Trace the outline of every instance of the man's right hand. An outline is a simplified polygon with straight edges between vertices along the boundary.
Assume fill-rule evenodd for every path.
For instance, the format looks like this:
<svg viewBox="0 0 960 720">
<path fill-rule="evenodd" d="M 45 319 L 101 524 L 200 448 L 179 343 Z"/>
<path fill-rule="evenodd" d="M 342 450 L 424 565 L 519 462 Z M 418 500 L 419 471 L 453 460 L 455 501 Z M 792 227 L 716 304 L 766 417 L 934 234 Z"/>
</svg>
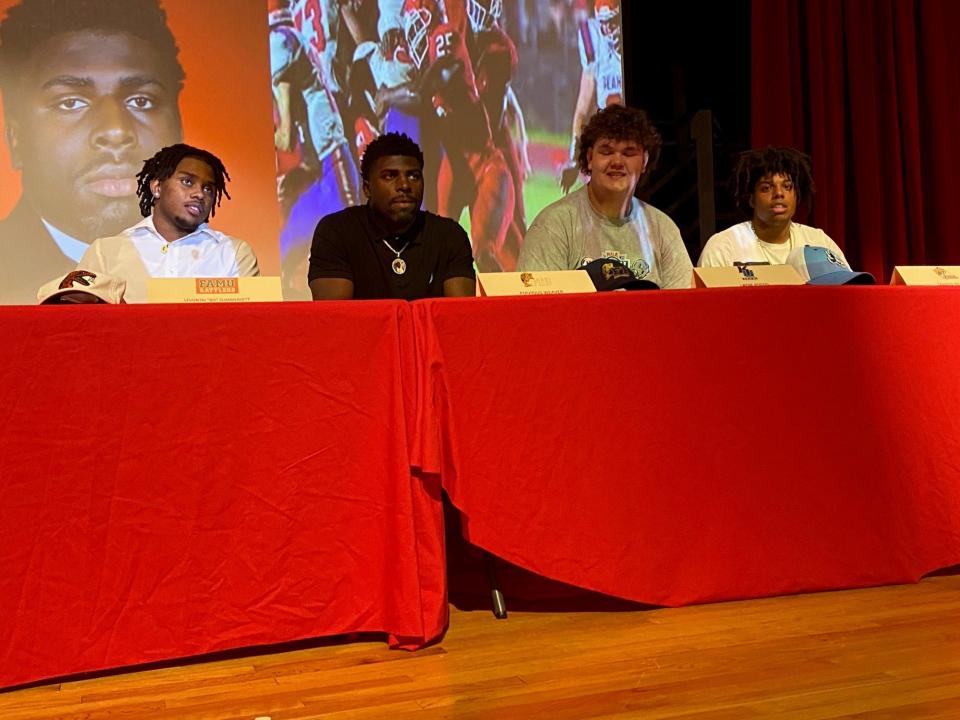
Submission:
<svg viewBox="0 0 960 720">
<path fill-rule="evenodd" d="M 564 194 L 568 193 L 574 185 L 578 179 L 580 174 L 579 169 L 579 165 L 576 163 L 569 163 L 561 169 L 559 184 Z"/>
</svg>

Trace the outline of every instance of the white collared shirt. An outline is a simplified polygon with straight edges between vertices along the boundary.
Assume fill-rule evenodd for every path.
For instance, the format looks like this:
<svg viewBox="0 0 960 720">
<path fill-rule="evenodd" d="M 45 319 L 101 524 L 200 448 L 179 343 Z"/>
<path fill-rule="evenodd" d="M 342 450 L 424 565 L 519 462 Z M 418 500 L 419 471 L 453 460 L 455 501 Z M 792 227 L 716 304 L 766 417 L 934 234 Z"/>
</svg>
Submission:
<svg viewBox="0 0 960 720">
<path fill-rule="evenodd" d="M 204 222 L 192 233 L 173 242 L 166 241 L 156 229 L 151 216 L 134 226 L 123 231 L 118 235 L 94 241 L 78 263 L 77 269 L 106 273 L 124 279 L 127 283 L 126 302 L 146 302 L 147 279 L 151 277 L 239 277 L 259 275 L 256 256 L 248 244 L 212 229 Z"/>
</svg>

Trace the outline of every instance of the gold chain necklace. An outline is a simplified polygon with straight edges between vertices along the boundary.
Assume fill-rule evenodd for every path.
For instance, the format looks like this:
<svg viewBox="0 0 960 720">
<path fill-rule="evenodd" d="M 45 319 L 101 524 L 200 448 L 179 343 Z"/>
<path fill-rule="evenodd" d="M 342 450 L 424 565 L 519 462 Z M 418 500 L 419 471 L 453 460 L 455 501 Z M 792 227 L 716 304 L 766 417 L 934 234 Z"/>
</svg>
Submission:
<svg viewBox="0 0 960 720">
<path fill-rule="evenodd" d="M 407 266 L 404 260 L 400 256 L 410 243 L 409 239 L 399 251 L 394 248 L 384 237 L 381 241 L 396 255 L 396 259 L 392 260 L 391 267 L 394 273 L 398 275 L 402 275 L 406 273 Z"/>
</svg>

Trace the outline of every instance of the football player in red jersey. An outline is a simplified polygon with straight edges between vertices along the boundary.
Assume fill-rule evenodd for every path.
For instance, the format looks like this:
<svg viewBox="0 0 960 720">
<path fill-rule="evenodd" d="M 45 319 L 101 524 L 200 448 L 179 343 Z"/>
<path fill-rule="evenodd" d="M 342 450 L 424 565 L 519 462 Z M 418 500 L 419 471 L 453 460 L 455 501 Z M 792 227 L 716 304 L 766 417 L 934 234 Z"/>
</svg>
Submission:
<svg viewBox="0 0 960 720">
<path fill-rule="evenodd" d="M 515 204 L 514 218 L 507 239 L 508 245 L 520 246 L 525 230 L 525 215 L 523 197 L 523 184 L 530 170 L 525 123 L 522 110 L 510 84 L 518 66 L 518 58 L 515 44 L 498 24 L 503 10 L 502 0 L 466 0 L 466 6 L 472 32 L 469 48 L 475 70 L 477 89 L 489 119 L 494 144 L 501 152 L 508 166 L 514 186 Z"/>
<path fill-rule="evenodd" d="M 403 0 L 402 23 L 409 53 L 419 72 L 419 87 L 425 111 L 425 128 L 433 126 L 445 150 L 437 180 L 439 214 L 456 219 L 464 208 L 469 208 L 474 257 L 480 271 L 514 271 L 518 254 L 516 243 L 508 241 L 516 201 L 514 185 L 505 159 L 494 143 L 488 117 L 480 98 L 472 63 L 466 46 L 467 18 L 463 0 L 448 0 L 441 5 L 435 0 Z"/>
</svg>

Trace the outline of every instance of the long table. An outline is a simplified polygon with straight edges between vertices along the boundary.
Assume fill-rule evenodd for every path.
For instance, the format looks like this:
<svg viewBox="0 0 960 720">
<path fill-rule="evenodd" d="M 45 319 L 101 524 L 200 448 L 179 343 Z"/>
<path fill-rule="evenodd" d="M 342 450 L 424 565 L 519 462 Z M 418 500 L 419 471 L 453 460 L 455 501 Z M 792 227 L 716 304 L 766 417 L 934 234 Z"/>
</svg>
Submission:
<svg viewBox="0 0 960 720">
<path fill-rule="evenodd" d="M 475 302 L 428 302 L 416 304 L 421 379 L 420 430 L 414 460 L 425 469 L 442 475 L 444 488 L 462 515 L 466 538 L 497 556 L 547 577 L 630 600 L 666 606 L 913 581 L 932 570 L 960 563 L 960 294 L 954 289 L 790 287 L 610 294 L 587 297 L 488 298 Z"/>
<path fill-rule="evenodd" d="M 411 308 L 403 302 L 221 306 L 0 307 L 0 687 L 51 677 L 297 639 L 357 632 L 386 632 L 395 646 L 415 648 L 442 634 L 447 618 L 439 479 L 413 473 L 409 457 L 416 377 Z"/>
<path fill-rule="evenodd" d="M 673 605 L 910 581 L 960 560 L 960 293 L 946 289 L 800 287 L 606 294 L 597 296 L 274 305 L 0 308 L 0 686 L 229 649 L 353 632 L 385 632 L 394 646 L 416 648 L 442 635 L 447 619 L 441 490 L 461 512 L 466 539 L 513 563 L 555 580 L 643 603 Z"/>
</svg>

